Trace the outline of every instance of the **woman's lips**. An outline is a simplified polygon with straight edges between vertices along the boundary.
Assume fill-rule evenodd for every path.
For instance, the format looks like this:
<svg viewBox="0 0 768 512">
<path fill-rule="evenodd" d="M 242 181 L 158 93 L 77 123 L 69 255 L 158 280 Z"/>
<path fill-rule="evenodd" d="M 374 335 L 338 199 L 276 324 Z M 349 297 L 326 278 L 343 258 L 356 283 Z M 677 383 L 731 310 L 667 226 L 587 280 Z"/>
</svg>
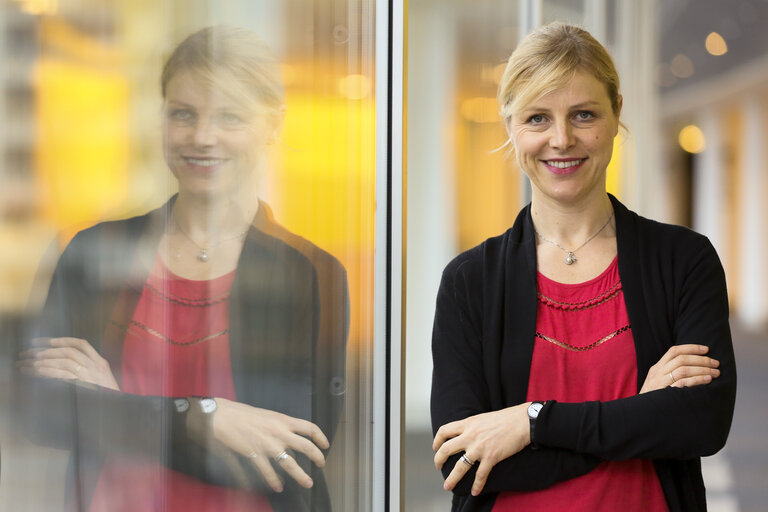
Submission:
<svg viewBox="0 0 768 512">
<path fill-rule="evenodd" d="M 203 170 L 211 170 L 218 166 L 226 161 L 226 160 L 222 158 L 206 157 L 183 157 L 185 161 L 191 166 Z"/>
<path fill-rule="evenodd" d="M 585 158 L 576 158 L 572 159 L 542 160 L 542 162 L 549 171 L 555 174 L 562 175 L 571 174 L 579 169 L 587 159 Z"/>
</svg>

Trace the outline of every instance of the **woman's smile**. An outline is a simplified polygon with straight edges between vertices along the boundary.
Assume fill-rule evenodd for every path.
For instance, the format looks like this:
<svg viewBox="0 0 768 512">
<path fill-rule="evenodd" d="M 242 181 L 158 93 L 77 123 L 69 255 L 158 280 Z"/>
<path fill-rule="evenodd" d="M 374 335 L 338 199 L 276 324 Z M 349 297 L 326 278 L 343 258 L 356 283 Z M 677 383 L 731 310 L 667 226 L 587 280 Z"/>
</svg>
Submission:
<svg viewBox="0 0 768 512">
<path fill-rule="evenodd" d="M 585 158 L 570 158 L 568 159 L 558 159 L 542 160 L 545 166 L 552 172 L 559 175 L 564 175 L 573 173 L 577 171 L 587 159 Z"/>
</svg>

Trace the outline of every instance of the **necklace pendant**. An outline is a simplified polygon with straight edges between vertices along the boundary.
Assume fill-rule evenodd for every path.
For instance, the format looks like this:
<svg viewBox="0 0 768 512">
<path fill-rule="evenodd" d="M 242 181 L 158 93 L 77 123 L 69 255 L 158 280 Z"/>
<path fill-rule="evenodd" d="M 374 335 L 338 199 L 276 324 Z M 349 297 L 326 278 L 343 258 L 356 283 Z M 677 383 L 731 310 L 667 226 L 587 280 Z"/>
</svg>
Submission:
<svg viewBox="0 0 768 512">
<path fill-rule="evenodd" d="M 578 261 L 573 252 L 569 250 L 568 254 L 565 259 L 565 264 L 567 265 L 571 265 L 577 261 Z"/>
<path fill-rule="evenodd" d="M 198 260 L 205 263 L 209 260 L 209 256 L 206 249 L 201 249 L 201 250 L 197 256 Z"/>
</svg>

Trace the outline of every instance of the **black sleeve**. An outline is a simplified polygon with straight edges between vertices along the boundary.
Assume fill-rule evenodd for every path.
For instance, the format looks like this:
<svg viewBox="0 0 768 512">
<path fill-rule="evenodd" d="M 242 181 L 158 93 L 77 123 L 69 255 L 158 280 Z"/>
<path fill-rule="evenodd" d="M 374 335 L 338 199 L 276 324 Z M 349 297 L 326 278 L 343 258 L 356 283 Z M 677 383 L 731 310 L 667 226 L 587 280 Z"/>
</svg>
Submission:
<svg viewBox="0 0 768 512">
<path fill-rule="evenodd" d="M 687 459 L 714 454 L 725 445 L 732 419 L 736 389 L 736 370 L 728 318 L 729 310 L 724 272 L 714 249 L 704 238 L 705 244 L 701 244 L 680 278 L 673 344 L 704 344 L 710 347 L 708 355 L 720 361 L 721 375 L 709 384 L 688 388 L 668 388 L 610 402 L 556 403 L 545 409 L 537 420 L 536 443 L 613 460 L 636 458 L 669 459 Z"/>
<path fill-rule="evenodd" d="M 125 453 L 152 457 L 168 467 L 217 485 L 238 486 L 238 481 L 221 456 L 221 448 L 210 445 L 211 432 L 202 426 L 193 437 L 187 432 L 187 410 L 178 410 L 173 397 L 143 396 L 119 392 L 87 384 L 17 374 L 15 381 L 16 410 L 20 416 L 26 436 L 35 443 L 71 451 L 75 457 L 97 460 L 111 453 Z M 113 294 L 105 292 L 98 261 L 86 248 L 95 242 L 88 235 L 78 234 L 59 259 L 51 281 L 43 310 L 30 321 L 20 348 L 25 350 L 31 337 L 59 337 L 68 336 L 86 339 L 100 352 L 100 336 L 114 302 L 108 298 Z M 254 482 L 260 482 L 253 471 Z"/>
<path fill-rule="evenodd" d="M 468 293 L 469 286 L 476 286 L 479 276 L 458 276 L 460 269 L 450 264 L 443 275 L 438 293 L 432 340 L 433 362 L 433 374 L 431 400 L 433 434 L 444 424 L 492 410 L 487 390 L 483 361 L 483 344 L 479 312 L 476 305 L 482 300 L 479 294 Z M 518 491 L 538 490 L 559 482 L 588 473 L 599 464 L 600 458 L 554 447 L 533 450 L 529 447 L 517 454 L 498 463 L 491 472 L 483 492 Z M 474 478 L 475 467 L 454 489 L 454 493 L 461 495 L 469 494 Z M 448 476 L 459 458 L 458 454 L 449 458 L 442 470 L 444 477 Z"/>
</svg>

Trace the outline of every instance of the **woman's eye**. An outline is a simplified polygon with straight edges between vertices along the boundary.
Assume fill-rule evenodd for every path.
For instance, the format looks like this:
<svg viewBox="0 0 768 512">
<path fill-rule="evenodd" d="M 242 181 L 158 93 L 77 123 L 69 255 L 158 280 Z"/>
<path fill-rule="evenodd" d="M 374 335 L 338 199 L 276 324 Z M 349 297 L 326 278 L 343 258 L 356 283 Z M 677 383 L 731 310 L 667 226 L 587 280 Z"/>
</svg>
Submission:
<svg viewBox="0 0 768 512">
<path fill-rule="evenodd" d="M 169 116 L 172 120 L 183 122 L 188 122 L 194 119 L 194 113 L 187 109 L 175 109 L 170 111 Z"/>
<path fill-rule="evenodd" d="M 576 119 L 580 121 L 585 121 L 590 120 L 594 118 L 594 114 L 592 112 L 588 111 L 581 111 L 576 114 Z"/>
<path fill-rule="evenodd" d="M 239 125 L 243 123 L 243 119 L 236 114 L 230 113 L 222 113 L 219 117 L 223 125 L 232 126 Z"/>
<path fill-rule="evenodd" d="M 529 117 L 528 122 L 534 124 L 539 124 L 544 123 L 546 119 L 543 115 L 539 114 L 536 114 Z"/>
</svg>

